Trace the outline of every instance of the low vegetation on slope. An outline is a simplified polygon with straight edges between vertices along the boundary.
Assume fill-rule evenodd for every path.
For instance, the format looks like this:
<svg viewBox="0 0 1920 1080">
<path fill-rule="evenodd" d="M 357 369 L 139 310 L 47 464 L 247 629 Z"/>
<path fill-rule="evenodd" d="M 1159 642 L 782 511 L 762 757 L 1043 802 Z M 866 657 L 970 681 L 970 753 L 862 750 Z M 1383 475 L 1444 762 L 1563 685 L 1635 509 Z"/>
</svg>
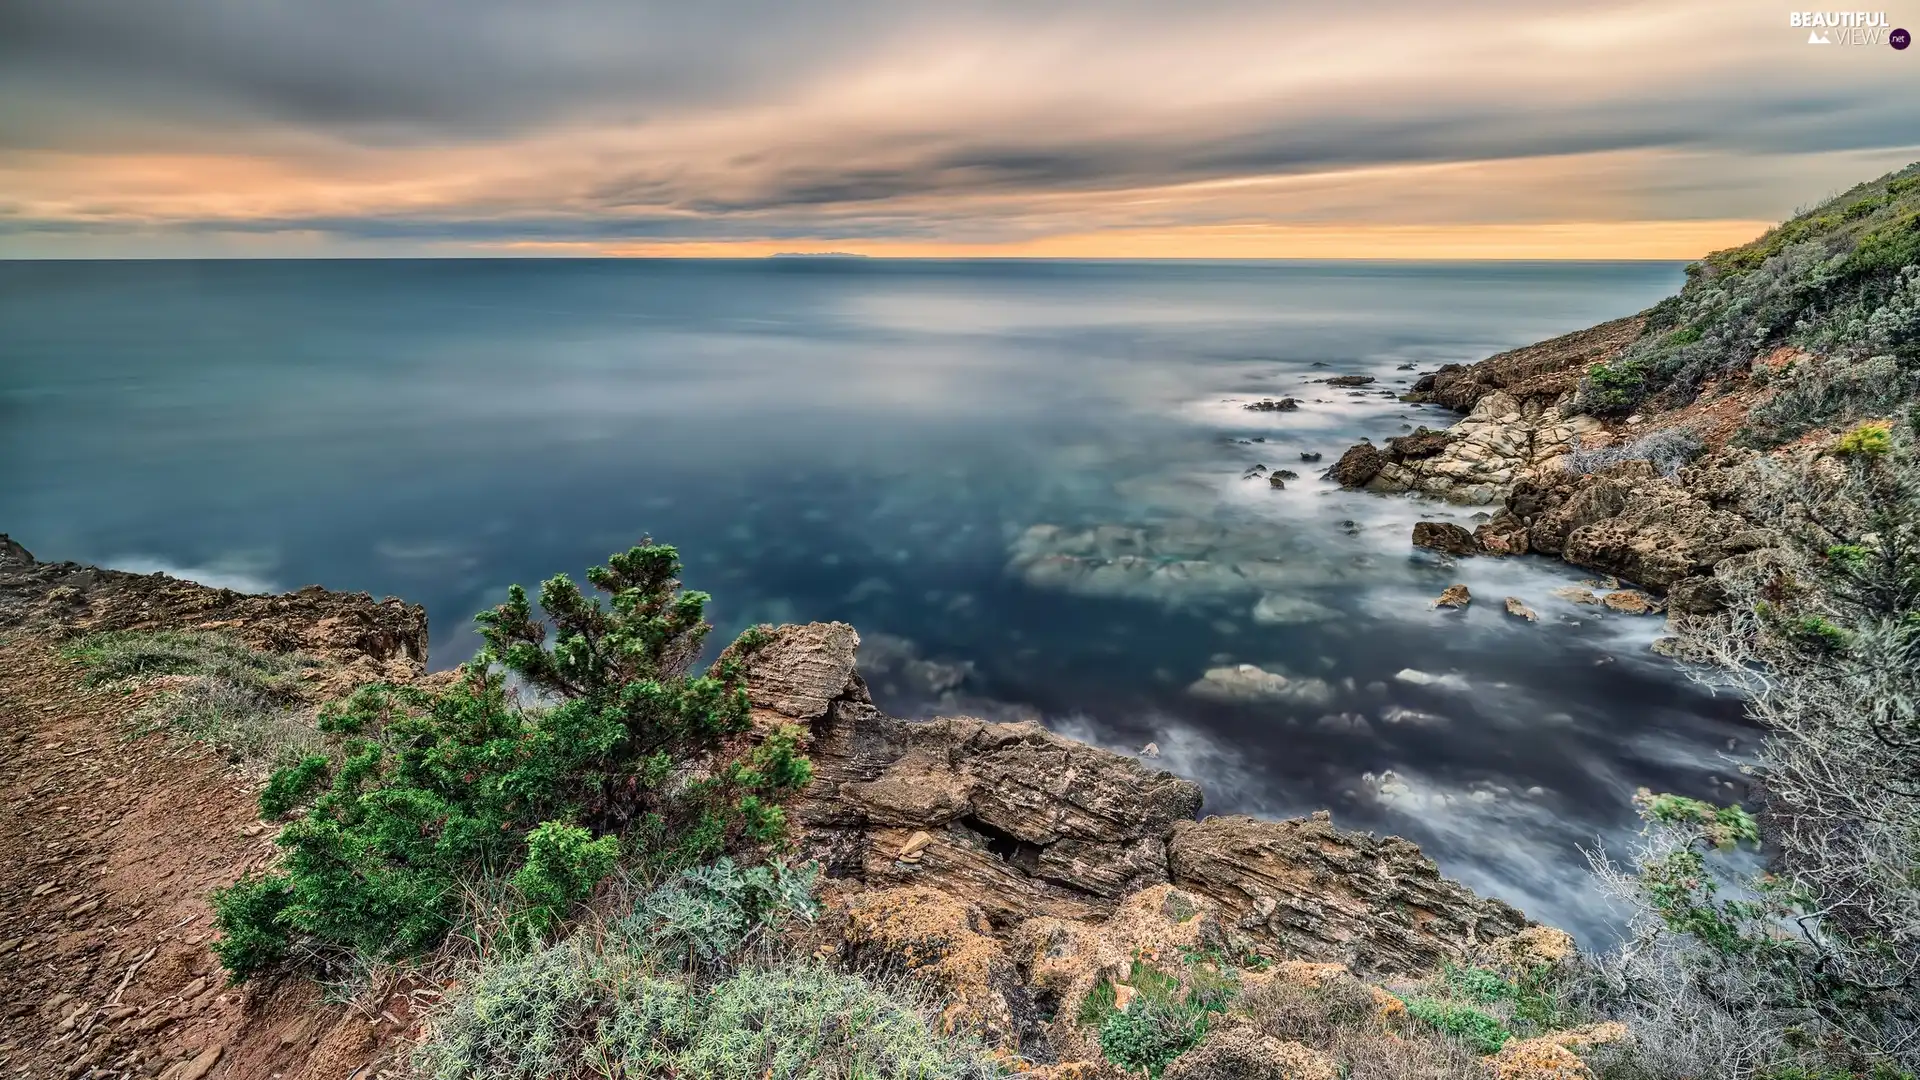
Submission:
<svg viewBox="0 0 1920 1080">
<path fill-rule="evenodd" d="M 1828 452 L 1762 462 L 1755 492 L 1787 542 L 1718 575 L 1731 595 L 1725 612 L 1676 619 L 1683 654 L 1705 666 L 1703 676 L 1741 689 L 1767 734 L 1754 777 L 1767 798 L 1758 819 L 1741 809 L 1642 793 L 1641 807 L 1651 826 L 1631 868 L 1602 867 L 1602 879 L 1637 912 L 1632 942 L 1600 963 L 1594 989 L 1596 1003 L 1634 1026 L 1644 1077 L 1904 1077 L 1920 1066 L 1920 696 L 1920 468 L 1911 434 L 1869 422 L 1833 440 Z M 1744 872 L 1722 852 L 1765 843 L 1766 873 Z"/>
<path fill-rule="evenodd" d="M 1750 244 L 1716 253 L 1690 267 L 1683 291 L 1648 310 L 1641 337 L 1611 361 L 1592 366 L 1583 385 L 1579 404 L 1595 414 L 1624 414 L 1646 406 L 1669 407 L 1691 401 L 1709 381 L 1734 376 L 1766 380 L 1772 392 L 1749 418 L 1744 438 L 1757 445 L 1774 445 L 1819 427 L 1903 408 L 1920 392 L 1920 164 L 1850 190 L 1819 207 L 1790 219 Z"/>
<path fill-rule="evenodd" d="M 236 762 L 259 766 L 285 765 L 318 748 L 321 742 L 310 719 L 298 710 L 298 677 L 312 662 L 301 656 L 262 652 L 221 633 L 204 631 L 163 631 L 155 632 L 112 632 L 92 635 L 70 646 L 65 654 L 87 666 L 89 684 L 166 676 L 175 684 L 141 711 L 141 733 L 154 730 L 218 746 Z"/>
<path fill-rule="evenodd" d="M 520 1080 L 572 1076 L 709 1077 L 719 1080 L 761 1080 L 767 1077 L 840 1076 L 879 1080 L 984 1080 L 1003 1071 L 975 1041 L 942 1032 L 920 1002 L 832 968 L 816 958 L 787 956 L 776 946 L 777 935 L 816 916 L 811 867 L 770 866 L 746 870 L 724 859 L 711 866 L 688 870 L 624 906 L 626 914 L 592 917 L 553 943 L 491 956 L 468 973 L 468 985 L 438 1014 L 413 1059 L 420 1076 L 434 1080 Z"/>
</svg>

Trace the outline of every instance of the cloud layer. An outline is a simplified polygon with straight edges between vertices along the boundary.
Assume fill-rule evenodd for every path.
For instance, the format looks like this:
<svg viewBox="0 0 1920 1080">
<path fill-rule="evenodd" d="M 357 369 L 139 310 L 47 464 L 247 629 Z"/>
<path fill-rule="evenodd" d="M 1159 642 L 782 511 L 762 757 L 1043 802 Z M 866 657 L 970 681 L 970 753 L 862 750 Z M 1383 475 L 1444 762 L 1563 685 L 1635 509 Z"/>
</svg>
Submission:
<svg viewBox="0 0 1920 1080">
<path fill-rule="evenodd" d="M 901 254 L 1699 254 L 1836 189 L 1920 157 L 1920 117 L 1910 107 L 1918 59 L 1883 46 L 1808 47 L 1780 12 L 1736 2 L 1314 5 L 1241 2 L 924 5 L 870 3 L 677 5 L 610 0 L 239 3 L 228 0 L 25 0 L 0 11 L 0 254 L 452 252 L 748 253 L 824 245 Z"/>
</svg>

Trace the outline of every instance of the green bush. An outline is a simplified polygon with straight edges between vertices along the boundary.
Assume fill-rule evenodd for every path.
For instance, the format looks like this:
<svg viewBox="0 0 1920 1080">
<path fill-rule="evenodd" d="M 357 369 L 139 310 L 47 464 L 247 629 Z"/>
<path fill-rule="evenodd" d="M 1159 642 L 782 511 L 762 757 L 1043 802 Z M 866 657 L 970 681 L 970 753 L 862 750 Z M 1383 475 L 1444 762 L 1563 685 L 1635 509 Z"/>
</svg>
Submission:
<svg viewBox="0 0 1920 1080">
<path fill-rule="evenodd" d="M 326 755 L 317 753 L 305 756 L 292 765 L 275 771 L 259 798 L 259 807 L 262 816 L 269 819 L 281 818 L 308 798 L 324 781 L 331 767 L 331 761 Z"/>
<path fill-rule="evenodd" d="M 619 837 L 610 835 L 595 839 L 587 829 L 566 822 L 550 821 L 535 827 L 528 835 L 525 861 L 511 879 L 525 904 L 520 914 L 527 926 L 537 932 L 545 932 L 560 921 L 572 904 L 581 900 L 616 867 L 620 852 Z"/>
<path fill-rule="evenodd" d="M 1701 800 L 1666 793 L 1656 794 L 1642 788 L 1634 798 L 1634 804 L 1645 821 L 1665 825 L 1698 829 L 1701 837 L 1718 850 L 1731 851 L 1741 842 L 1757 845 L 1760 841 L 1758 822 L 1748 811 L 1737 805 L 1718 806 Z"/>
<path fill-rule="evenodd" d="M 1512 1036 L 1511 1031 L 1496 1017 L 1473 1006 L 1442 999 L 1419 997 L 1406 1001 L 1409 1014 L 1438 1031 L 1458 1040 L 1480 1054 L 1492 1054 L 1501 1049 Z"/>
<path fill-rule="evenodd" d="M 1600 413 L 1624 413 L 1630 411 L 1646 395 L 1649 372 L 1646 365 L 1638 360 L 1622 359 L 1607 363 L 1594 364 L 1588 370 L 1582 401 L 1592 411 Z"/>
<path fill-rule="evenodd" d="M 348 697 L 323 705 L 318 713 L 317 724 L 320 731 L 331 734 L 358 734 L 367 729 L 384 727 L 414 696 L 405 689 L 382 683 L 369 683 L 356 688 Z"/>
<path fill-rule="evenodd" d="M 1114 988 L 1104 983 L 1084 1000 L 1077 1018 L 1083 1026 L 1098 1026 L 1097 1037 L 1105 1058 L 1125 1071 L 1143 1071 L 1156 1078 L 1178 1056 L 1199 1043 L 1209 1029 L 1216 1014 L 1225 1011 L 1240 987 L 1232 970 L 1209 963 L 1188 961 L 1177 974 L 1163 971 L 1137 956 L 1126 980 L 1136 993 L 1125 1011 L 1116 1009 Z"/>
<path fill-rule="evenodd" d="M 233 885 L 215 890 L 211 898 L 217 921 L 224 929 L 223 935 L 210 946 L 229 972 L 261 970 L 279 963 L 287 956 L 289 941 L 282 925 L 282 918 L 291 898 L 290 889 L 284 878 L 247 875 Z"/>
<path fill-rule="evenodd" d="M 1518 995 L 1518 987 L 1497 973 L 1484 968 L 1449 964 L 1443 970 L 1442 981 L 1450 994 L 1477 1005 L 1487 1005 L 1511 1000 Z"/>
<path fill-rule="evenodd" d="M 612 869 L 619 854 L 653 871 L 682 867 L 725 851 L 777 843 L 786 823 L 777 801 L 812 777 L 795 728 L 781 728 L 738 757 L 724 752 L 749 727 L 743 660 L 764 638 L 750 630 L 703 675 L 689 673 L 706 634 L 705 594 L 680 591 L 676 551 L 648 544 L 614 556 L 587 576 L 610 600 L 590 600 L 564 575 L 545 582 L 539 599 L 546 620 L 535 620 L 526 592 L 513 586 L 506 603 L 477 617 L 485 645 L 454 686 L 434 695 L 406 688 L 367 687 L 325 714 L 322 723 L 343 738 L 324 769 L 305 759 L 273 778 L 266 808 L 281 816 L 304 809 L 280 834 L 281 864 L 266 879 L 286 902 L 265 922 L 249 904 L 220 908 L 220 930 L 252 941 L 277 933 L 285 956 L 299 940 L 309 955 L 401 956 L 433 947 L 455 926 L 462 884 L 478 876 L 510 874 L 522 901 L 511 917 L 524 931 L 543 932 Z M 272 950 L 233 950 L 232 978 L 245 979 Z M 531 705 L 507 688 L 510 675 L 530 690 Z M 314 782 L 324 771 L 332 780 L 322 791 Z"/>
<path fill-rule="evenodd" d="M 1869 422 L 1860 424 L 1841 435 L 1836 441 L 1833 448 L 1835 453 L 1846 455 L 1881 456 L 1890 452 L 1894 448 L 1890 425 L 1883 422 Z"/>
</svg>

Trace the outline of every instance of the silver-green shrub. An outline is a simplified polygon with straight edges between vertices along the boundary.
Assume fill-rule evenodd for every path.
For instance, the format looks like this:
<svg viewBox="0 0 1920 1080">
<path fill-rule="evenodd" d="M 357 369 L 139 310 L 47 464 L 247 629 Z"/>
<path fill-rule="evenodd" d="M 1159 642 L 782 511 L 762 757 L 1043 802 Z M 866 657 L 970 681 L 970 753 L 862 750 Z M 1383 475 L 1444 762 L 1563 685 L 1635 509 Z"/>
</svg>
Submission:
<svg viewBox="0 0 1920 1080">
<path fill-rule="evenodd" d="M 672 1077 L 676 1080 L 990 1080 L 1001 1068 L 970 1039 L 943 1034 L 920 1000 L 804 957 L 784 957 L 771 941 L 779 927 L 813 917 L 813 865 L 742 867 L 725 859 L 687 871 L 639 899 L 625 917 L 588 921 L 558 942 L 526 952 L 482 958 L 460 992 L 430 1017 L 429 1036 L 414 1050 L 413 1069 L 430 1080 L 532 1080 L 580 1076 Z"/>
</svg>

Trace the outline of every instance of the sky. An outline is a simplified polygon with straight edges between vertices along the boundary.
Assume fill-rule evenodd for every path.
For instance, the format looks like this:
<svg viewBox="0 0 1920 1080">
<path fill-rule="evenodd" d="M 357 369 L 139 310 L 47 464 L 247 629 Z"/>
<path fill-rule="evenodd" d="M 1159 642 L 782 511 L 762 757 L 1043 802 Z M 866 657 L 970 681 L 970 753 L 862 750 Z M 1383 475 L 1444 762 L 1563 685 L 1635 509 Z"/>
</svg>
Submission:
<svg viewBox="0 0 1920 1080">
<path fill-rule="evenodd" d="M 1755 0 L 1242 3 L 1237 0 L 658 2 L 643 0 L 0 0 L 0 257 L 548 255 L 755 256 L 788 251 L 847 251 L 874 255 L 1207 258 L 1690 258 L 1752 238 L 1773 221 L 1857 183 L 1920 159 L 1920 49 L 1877 43 L 1810 45 L 1786 7 Z M 1920 0 L 1885 21 L 1920 29 Z"/>
</svg>

